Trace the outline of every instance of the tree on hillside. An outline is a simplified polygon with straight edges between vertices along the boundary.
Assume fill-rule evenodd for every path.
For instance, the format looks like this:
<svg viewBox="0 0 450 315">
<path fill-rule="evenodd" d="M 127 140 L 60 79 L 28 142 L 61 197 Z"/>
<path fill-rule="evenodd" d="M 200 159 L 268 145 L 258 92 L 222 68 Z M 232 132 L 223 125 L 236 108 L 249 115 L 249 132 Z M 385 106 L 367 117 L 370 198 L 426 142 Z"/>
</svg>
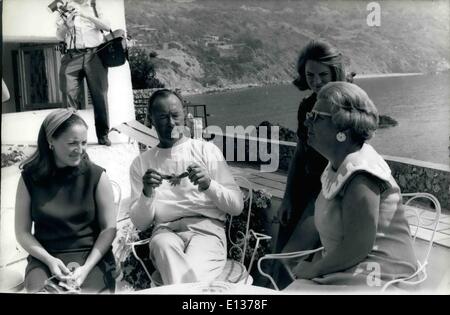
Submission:
<svg viewBox="0 0 450 315">
<path fill-rule="evenodd" d="M 243 43 L 254 50 L 262 49 L 263 47 L 263 43 L 260 39 L 256 38 L 249 34 L 244 34 L 246 35 L 241 35 L 238 39 L 239 42 Z"/>
<path fill-rule="evenodd" d="M 132 88 L 136 89 L 159 88 L 164 87 L 164 84 L 159 81 L 156 77 L 156 73 L 155 66 L 152 60 L 158 55 L 154 52 L 148 53 L 146 50 L 138 47 L 131 47 L 129 50 L 129 59 L 131 74 L 132 84 Z"/>
</svg>

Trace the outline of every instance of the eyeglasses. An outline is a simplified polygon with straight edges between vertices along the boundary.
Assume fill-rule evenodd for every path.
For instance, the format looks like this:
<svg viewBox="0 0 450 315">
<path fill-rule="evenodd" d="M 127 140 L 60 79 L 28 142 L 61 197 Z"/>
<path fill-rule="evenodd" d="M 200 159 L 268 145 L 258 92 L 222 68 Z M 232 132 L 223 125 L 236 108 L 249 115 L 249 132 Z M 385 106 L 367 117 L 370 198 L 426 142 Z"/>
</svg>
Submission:
<svg viewBox="0 0 450 315">
<path fill-rule="evenodd" d="M 312 121 L 310 122 L 314 122 L 316 121 L 318 116 L 332 117 L 332 115 L 330 113 L 318 111 L 316 110 L 311 110 L 311 111 L 306 113 L 306 119 Z"/>
</svg>

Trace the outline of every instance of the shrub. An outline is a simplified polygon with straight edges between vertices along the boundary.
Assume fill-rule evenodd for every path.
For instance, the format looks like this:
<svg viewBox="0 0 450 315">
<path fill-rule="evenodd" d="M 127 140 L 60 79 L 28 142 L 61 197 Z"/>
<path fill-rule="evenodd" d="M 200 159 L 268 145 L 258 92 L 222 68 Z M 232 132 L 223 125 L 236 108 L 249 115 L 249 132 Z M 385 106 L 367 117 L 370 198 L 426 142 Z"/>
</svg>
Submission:
<svg viewBox="0 0 450 315">
<path fill-rule="evenodd" d="M 118 265 L 122 274 L 122 281 L 124 281 L 128 284 L 135 290 L 140 290 L 150 288 L 150 281 L 139 261 L 135 259 L 131 251 L 131 247 L 127 243 L 146 239 L 150 237 L 153 229 L 153 226 L 147 230 L 142 232 L 138 232 L 131 223 L 125 226 L 118 240 L 118 249 L 116 252 L 116 257 L 118 261 Z M 142 259 L 151 273 L 151 268 L 152 264 L 149 258 L 149 255 L 141 255 Z"/>
<path fill-rule="evenodd" d="M 159 81 L 156 77 L 156 73 L 155 66 L 152 60 L 152 58 L 156 57 L 156 53 L 154 52 L 149 53 L 144 49 L 137 47 L 131 47 L 129 50 L 129 60 L 131 73 L 132 85 L 133 89 L 137 89 L 158 88 L 164 87 L 164 84 Z"/>
</svg>

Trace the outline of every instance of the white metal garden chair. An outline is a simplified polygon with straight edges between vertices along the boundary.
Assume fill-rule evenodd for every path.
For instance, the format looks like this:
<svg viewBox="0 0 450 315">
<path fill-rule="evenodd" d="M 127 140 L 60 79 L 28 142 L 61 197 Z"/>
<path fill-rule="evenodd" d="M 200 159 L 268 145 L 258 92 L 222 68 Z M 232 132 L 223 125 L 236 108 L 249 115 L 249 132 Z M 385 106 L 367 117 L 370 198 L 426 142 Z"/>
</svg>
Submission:
<svg viewBox="0 0 450 315">
<path fill-rule="evenodd" d="M 110 179 L 110 182 L 113 190 L 114 198 L 114 209 L 116 217 L 116 223 L 118 223 L 128 218 L 129 217 L 121 218 L 120 219 L 120 214 L 122 202 L 122 191 L 120 186 L 118 182 L 115 181 Z M 123 255 L 125 254 L 116 243 L 113 243 L 113 252 L 116 262 L 116 272 L 114 276 L 117 278 L 121 277 L 120 262 L 124 259 Z"/>
<path fill-rule="evenodd" d="M 115 181 L 111 180 L 110 181 L 113 190 L 114 198 L 114 202 L 116 214 L 116 220 L 119 221 L 120 210 L 122 199 L 122 193 L 120 185 Z"/>
<path fill-rule="evenodd" d="M 431 236 L 429 238 L 427 248 L 425 254 L 421 259 L 419 258 L 417 263 L 419 267 L 416 272 L 409 276 L 408 277 L 396 279 L 388 282 L 381 288 L 383 292 L 389 287 L 394 284 L 399 283 L 411 286 L 419 284 L 426 280 L 428 275 L 426 269 L 435 238 L 437 229 L 441 214 L 441 206 L 439 201 L 434 195 L 427 193 L 403 193 L 402 197 L 408 198 L 404 205 L 408 214 L 414 212 L 410 215 L 416 219 L 415 227 L 413 224 L 413 229 L 415 228 L 412 234 L 414 243 L 416 242 L 417 236 L 421 229 L 427 228 L 431 232 Z M 428 199 L 433 203 L 435 212 L 433 218 L 423 216 L 430 211 L 428 210 L 415 207 L 409 207 L 412 201 L 413 201 L 418 199 Z"/>
<path fill-rule="evenodd" d="M 426 252 L 423 258 L 418 260 L 418 267 L 417 271 L 407 277 L 395 279 L 384 284 L 380 291 L 384 292 L 389 287 L 394 284 L 401 283 L 407 285 L 416 285 L 426 280 L 427 276 L 426 268 L 434 241 L 438 224 L 440 219 L 441 211 L 441 206 L 437 198 L 431 194 L 427 193 L 405 193 L 401 196 L 408 199 L 404 202 L 406 217 L 415 217 L 417 224 L 412 224 L 413 231 L 412 232 L 413 242 L 415 243 L 418 233 L 422 229 L 427 228 L 431 233 L 429 238 Z M 276 290 L 279 290 L 279 288 L 274 280 L 272 276 L 262 270 L 262 262 L 266 260 L 285 260 L 295 258 L 307 257 L 312 254 L 323 250 L 323 246 L 316 249 L 303 251 L 275 254 L 268 254 L 259 259 L 258 264 L 258 270 L 260 274 L 269 279 L 271 283 Z M 423 216 L 426 213 L 430 213 L 429 209 L 420 209 L 416 207 L 410 207 L 411 202 L 417 199 L 426 199 L 432 202 L 435 213 L 433 218 Z M 283 264 L 286 268 L 293 282 L 295 278 L 292 272 L 287 266 Z"/>
<path fill-rule="evenodd" d="M 248 201 L 248 210 L 245 231 L 238 231 L 234 241 L 231 235 L 231 226 L 232 216 L 230 219 L 228 231 L 228 240 L 232 245 L 228 253 L 231 255 L 231 251 L 236 250 L 241 253 L 241 257 L 240 261 L 228 258 L 223 271 L 216 280 L 219 281 L 244 284 L 252 284 L 253 280 L 250 274 L 259 245 L 261 240 L 268 240 L 272 237 L 254 231 L 250 229 L 251 210 L 253 194 L 253 189 L 251 183 L 245 178 L 241 176 L 233 176 L 237 182 L 242 181 L 245 185 L 239 185 L 240 187 L 244 186 L 244 188 L 247 192 L 245 195 L 244 201 Z M 138 252 L 138 247 L 144 245 L 148 248 L 150 239 L 128 242 L 133 255 L 143 268 L 147 276 L 150 280 L 152 286 L 158 286 L 162 284 L 158 278 L 158 274 L 155 270 L 152 274 Z M 245 254 L 247 250 L 248 243 L 252 236 L 257 240 L 248 267 L 244 265 Z"/>
</svg>

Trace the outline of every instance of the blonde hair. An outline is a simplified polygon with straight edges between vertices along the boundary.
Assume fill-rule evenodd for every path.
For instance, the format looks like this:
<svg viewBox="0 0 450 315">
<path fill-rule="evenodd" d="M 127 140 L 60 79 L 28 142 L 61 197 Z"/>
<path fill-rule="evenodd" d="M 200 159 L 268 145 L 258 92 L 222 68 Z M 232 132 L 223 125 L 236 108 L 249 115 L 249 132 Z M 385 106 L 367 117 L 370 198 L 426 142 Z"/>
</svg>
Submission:
<svg viewBox="0 0 450 315">
<path fill-rule="evenodd" d="M 349 130 L 353 140 L 361 144 L 372 137 L 374 132 L 378 128 L 379 118 L 378 111 L 376 107 L 365 91 L 355 84 L 344 82 L 330 82 L 323 87 L 316 98 L 329 102 L 331 105 L 332 122 L 340 131 Z"/>
</svg>

